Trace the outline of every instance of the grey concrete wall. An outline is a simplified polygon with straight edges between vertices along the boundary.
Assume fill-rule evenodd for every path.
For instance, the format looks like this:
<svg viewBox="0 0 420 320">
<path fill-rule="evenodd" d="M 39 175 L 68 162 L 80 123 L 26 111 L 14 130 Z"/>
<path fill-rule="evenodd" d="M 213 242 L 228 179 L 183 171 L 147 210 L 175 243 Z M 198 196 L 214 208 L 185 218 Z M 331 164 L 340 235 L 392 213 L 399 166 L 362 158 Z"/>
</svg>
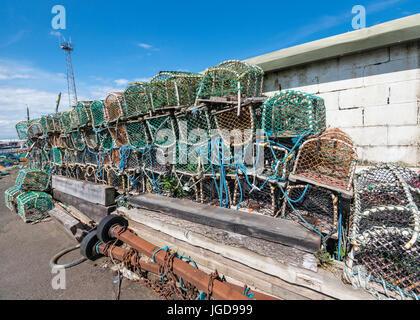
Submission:
<svg viewBox="0 0 420 320">
<path fill-rule="evenodd" d="M 327 111 L 327 126 L 339 128 L 351 135 L 355 141 L 360 160 L 370 162 L 401 162 L 410 166 L 420 167 L 420 41 L 416 41 L 380 49 L 373 50 L 285 69 L 274 72 L 267 72 L 265 76 L 264 93 L 270 96 L 280 90 L 293 89 L 315 94 L 324 98 Z"/>
</svg>

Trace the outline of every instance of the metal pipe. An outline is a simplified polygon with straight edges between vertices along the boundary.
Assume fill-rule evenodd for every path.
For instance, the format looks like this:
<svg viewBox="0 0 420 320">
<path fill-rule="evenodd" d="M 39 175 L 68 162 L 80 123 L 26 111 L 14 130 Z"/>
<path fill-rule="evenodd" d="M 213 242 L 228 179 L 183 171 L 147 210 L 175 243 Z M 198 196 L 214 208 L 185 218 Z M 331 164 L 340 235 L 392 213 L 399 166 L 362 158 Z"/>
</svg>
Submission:
<svg viewBox="0 0 420 320">
<path fill-rule="evenodd" d="M 164 260 L 166 255 L 166 251 L 160 250 L 161 248 L 154 245 L 136 235 L 130 230 L 118 225 L 118 226 L 111 227 L 109 231 L 110 235 L 122 241 L 143 254 L 151 258 L 153 257 L 157 264 L 164 265 Z M 179 277 L 192 284 L 199 290 L 206 292 L 208 291 L 211 277 L 204 272 L 198 269 L 184 261 L 178 258 L 174 258 L 173 263 L 173 272 Z M 247 300 L 251 299 L 243 293 L 243 289 L 237 286 L 215 279 L 213 282 L 213 287 L 212 294 L 216 299 L 225 300 Z M 254 297 L 265 300 L 270 300 L 275 298 L 259 293 L 254 293 Z"/>
</svg>

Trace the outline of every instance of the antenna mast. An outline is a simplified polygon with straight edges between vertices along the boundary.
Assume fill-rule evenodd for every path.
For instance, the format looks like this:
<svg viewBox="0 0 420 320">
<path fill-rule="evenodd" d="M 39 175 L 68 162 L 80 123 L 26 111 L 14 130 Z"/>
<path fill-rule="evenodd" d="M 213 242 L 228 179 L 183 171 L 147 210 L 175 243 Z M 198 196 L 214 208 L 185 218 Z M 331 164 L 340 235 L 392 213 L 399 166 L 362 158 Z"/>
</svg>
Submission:
<svg viewBox="0 0 420 320">
<path fill-rule="evenodd" d="M 64 50 L 66 58 L 66 69 L 67 81 L 68 91 L 69 103 L 69 107 L 76 106 L 77 102 L 77 97 L 75 81 L 71 58 L 71 51 L 73 51 L 73 45 L 72 47 L 71 38 L 67 43 L 65 40 L 63 36 L 63 41 L 60 46 L 60 48 Z"/>
</svg>

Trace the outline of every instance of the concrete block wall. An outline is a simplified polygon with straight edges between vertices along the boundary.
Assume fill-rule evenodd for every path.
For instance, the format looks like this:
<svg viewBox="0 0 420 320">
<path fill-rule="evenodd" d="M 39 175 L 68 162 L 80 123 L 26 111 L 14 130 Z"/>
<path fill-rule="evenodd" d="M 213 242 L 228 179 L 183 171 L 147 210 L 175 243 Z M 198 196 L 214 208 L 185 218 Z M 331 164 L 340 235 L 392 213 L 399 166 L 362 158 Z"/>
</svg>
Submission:
<svg viewBox="0 0 420 320">
<path fill-rule="evenodd" d="M 327 126 L 339 128 L 351 135 L 355 142 L 360 160 L 366 162 L 400 162 L 410 166 L 420 167 L 420 41 L 414 41 L 385 48 L 377 49 L 281 70 L 276 72 L 269 72 L 265 74 L 264 93 L 269 97 L 280 90 L 291 89 L 312 93 L 324 98 L 327 111 Z"/>
</svg>

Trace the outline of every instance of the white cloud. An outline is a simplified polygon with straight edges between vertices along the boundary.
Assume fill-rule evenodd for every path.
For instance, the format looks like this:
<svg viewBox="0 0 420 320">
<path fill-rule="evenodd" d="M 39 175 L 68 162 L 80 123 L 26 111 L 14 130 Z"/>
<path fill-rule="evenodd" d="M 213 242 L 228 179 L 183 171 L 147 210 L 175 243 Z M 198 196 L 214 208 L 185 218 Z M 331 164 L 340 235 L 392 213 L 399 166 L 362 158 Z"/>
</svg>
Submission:
<svg viewBox="0 0 420 320">
<path fill-rule="evenodd" d="M 145 49 L 152 49 L 153 47 L 152 45 L 144 43 L 140 43 L 136 44 L 140 47 L 141 47 Z"/>
<path fill-rule="evenodd" d="M 126 86 L 130 81 L 126 79 L 117 79 L 113 81 L 115 82 L 114 83 L 118 86 Z"/>
</svg>

